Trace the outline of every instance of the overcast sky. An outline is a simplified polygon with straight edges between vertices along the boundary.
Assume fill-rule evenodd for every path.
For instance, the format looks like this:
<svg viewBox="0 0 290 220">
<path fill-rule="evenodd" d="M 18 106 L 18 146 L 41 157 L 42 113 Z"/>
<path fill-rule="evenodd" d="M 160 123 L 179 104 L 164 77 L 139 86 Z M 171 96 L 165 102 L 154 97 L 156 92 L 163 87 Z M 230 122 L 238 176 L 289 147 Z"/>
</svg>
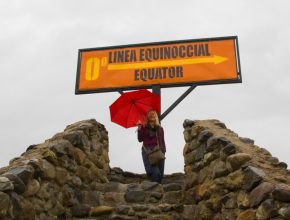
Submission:
<svg viewBox="0 0 290 220">
<path fill-rule="evenodd" d="M 109 133 L 111 167 L 117 166 L 129 171 L 140 173 L 144 172 L 140 151 L 141 144 L 137 142 L 135 129 L 125 129 L 111 122 L 109 114 L 109 105 L 120 96 L 115 92 L 111 93 L 78 95 L 74 95 L 78 49 L 140 43 L 238 35 L 243 83 L 239 84 L 200 86 L 195 89 L 185 100 L 162 121 L 168 151 L 165 172 L 170 173 L 183 171 L 183 159 L 182 152 L 184 145 L 182 122 L 186 119 L 218 119 L 241 136 L 254 139 L 256 144 L 269 150 L 272 154 L 290 165 L 290 141 L 289 137 L 290 119 L 290 76 L 289 72 L 290 42 L 290 17 L 289 12 L 290 4 L 289 0 L 239 0 L 200 1 L 190 0 L 130 0 L 115 1 L 79 0 L 0 0 L 0 136 L 0 167 L 8 165 L 9 160 L 22 154 L 29 145 L 41 143 L 64 129 L 67 125 L 81 120 L 93 118 L 105 125 Z M 162 88 L 162 110 L 166 110 L 187 88 Z"/>
</svg>

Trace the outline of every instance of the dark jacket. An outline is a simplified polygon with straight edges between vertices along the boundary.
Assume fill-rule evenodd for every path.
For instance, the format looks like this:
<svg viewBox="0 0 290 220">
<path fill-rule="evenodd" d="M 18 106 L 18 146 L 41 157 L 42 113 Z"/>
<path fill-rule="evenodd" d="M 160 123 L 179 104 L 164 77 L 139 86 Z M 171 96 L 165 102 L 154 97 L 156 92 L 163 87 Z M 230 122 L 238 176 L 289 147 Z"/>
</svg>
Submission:
<svg viewBox="0 0 290 220">
<path fill-rule="evenodd" d="M 158 144 L 157 139 L 157 135 L 159 138 L 159 145 L 163 152 L 166 152 L 166 147 L 164 139 L 164 131 L 162 127 L 160 126 L 153 128 L 145 126 L 142 126 L 140 130 L 138 128 L 138 140 L 139 142 L 143 142 L 143 146 L 146 148 L 152 148 Z"/>
</svg>

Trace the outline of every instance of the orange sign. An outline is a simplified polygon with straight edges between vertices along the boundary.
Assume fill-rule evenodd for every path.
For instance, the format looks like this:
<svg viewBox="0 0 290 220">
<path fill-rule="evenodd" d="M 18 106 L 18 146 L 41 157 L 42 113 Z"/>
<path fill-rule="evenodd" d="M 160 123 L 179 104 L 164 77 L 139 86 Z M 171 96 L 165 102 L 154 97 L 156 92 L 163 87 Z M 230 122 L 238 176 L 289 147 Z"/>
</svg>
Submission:
<svg viewBox="0 0 290 220">
<path fill-rule="evenodd" d="M 239 63 L 237 37 L 224 37 L 218 38 L 164 42 L 132 45 L 86 49 L 80 49 L 79 54 L 76 87 L 76 94 L 98 92 L 102 92 L 123 90 L 145 88 L 150 88 L 154 85 L 159 85 L 163 87 L 182 86 L 195 84 L 200 85 L 209 84 L 232 83 L 241 82 L 241 76 Z"/>
</svg>

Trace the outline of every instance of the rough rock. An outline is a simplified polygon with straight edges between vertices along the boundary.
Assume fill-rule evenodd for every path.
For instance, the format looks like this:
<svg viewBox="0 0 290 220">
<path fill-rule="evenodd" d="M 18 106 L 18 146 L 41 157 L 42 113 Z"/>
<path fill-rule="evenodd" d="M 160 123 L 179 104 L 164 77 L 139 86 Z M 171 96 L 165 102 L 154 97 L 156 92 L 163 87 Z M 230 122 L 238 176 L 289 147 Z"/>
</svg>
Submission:
<svg viewBox="0 0 290 220">
<path fill-rule="evenodd" d="M 273 198 L 279 201 L 286 202 L 290 202 L 290 187 L 288 185 L 282 184 L 280 184 L 276 186 L 272 193 Z"/>
<path fill-rule="evenodd" d="M 185 119 L 183 123 L 183 127 L 185 128 L 188 127 L 192 127 L 194 125 L 194 121 L 187 119 Z"/>
<path fill-rule="evenodd" d="M 182 191 L 170 191 L 165 193 L 164 192 L 163 201 L 165 203 L 173 204 L 180 203 L 182 199 Z"/>
<path fill-rule="evenodd" d="M 10 198 L 9 195 L 5 194 L 7 193 L 0 192 L 0 217 L 5 217 L 8 211 L 10 202 Z"/>
<path fill-rule="evenodd" d="M 42 160 L 40 166 L 40 168 L 43 174 L 43 178 L 49 179 L 50 181 L 50 179 L 54 179 L 56 175 L 56 173 L 55 166 L 51 164 L 51 163 L 46 160 Z"/>
<path fill-rule="evenodd" d="M 264 220 L 269 219 L 277 215 L 278 210 L 274 200 L 270 199 L 267 199 L 261 204 L 257 210 L 256 215 L 257 220 Z"/>
<path fill-rule="evenodd" d="M 261 170 L 252 166 L 248 166 L 244 171 L 245 174 L 244 183 L 242 187 L 242 188 L 247 190 L 249 191 L 251 190 L 259 184 L 262 180 L 265 175 L 264 171 Z"/>
<path fill-rule="evenodd" d="M 91 211 L 91 207 L 89 205 L 76 203 L 71 207 L 71 214 L 76 217 L 84 217 L 89 216 Z"/>
<path fill-rule="evenodd" d="M 284 207 L 279 210 L 279 214 L 285 218 L 285 219 L 289 220 L 290 218 L 290 206 L 286 206 L 288 207 Z"/>
<path fill-rule="evenodd" d="M 38 181 L 35 179 L 30 179 L 27 184 L 26 190 L 24 194 L 24 195 L 30 197 L 28 196 L 32 196 L 34 195 L 38 192 L 40 188 L 40 184 L 39 181 Z"/>
<path fill-rule="evenodd" d="M 21 167 L 13 167 L 10 169 L 9 169 L 7 173 L 10 174 L 12 174 L 16 176 L 25 184 L 27 184 L 28 180 L 33 177 L 34 171 L 32 167 L 28 166 L 23 166 Z"/>
<path fill-rule="evenodd" d="M 95 207 L 91 208 L 90 213 L 91 216 L 95 216 L 106 215 L 112 213 L 113 209 L 112 207 L 108 206 L 97 206 L 99 207 Z"/>
<path fill-rule="evenodd" d="M 237 150 L 236 151 L 236 146 L 234 144 L 230 143 L 231 144 L 226 145 L 222 150 L 220 155 L 222 160 L 224 160 L 230 155 L 235 154 Z"/>
<path fill-rule="evenodd" d="M 238 169 L 245 163 L 250 160 L 251 160 L 251 156 L 249 154 L 243 153 L 235 153 L 237 154 L 233 154 L 229 156 L 228 155 L 227 162 L 227 166 L 228 170 L 233 171 L 237 170 Z"/>
<path fill-rule="evenodd" d="M 116 207 L 116 213 L 126 215 L 130 212 L 128 211 L 132 208 L 128 205 L 121 205 L 123 204 L 119 205 Z"/>
<path fill-rule="evenodd" d="M 261 183 L 261 184 L 251 191 L 249 197 L 250 207 L 254 207 L 260 204 L 264 199 L 268 197 L 271 192 L 273 191 L 274 187 L 274 185 L 270 183 L 266 182 Z"/>
<path fill-rule="evenodd" d="M 248 210 L 241 212 L 238 216 L 236 220 L 256 220 L 256 211 L 252 209 L 248 209 Z"/>
<path fill-rule="evenodd" d="M 180 184 L 174 183 L 171 183 L 163 185 L 163 188 L 165 192 L 172 191 L 179 191 L 183 188 L 182 187 Z"/>
<path fill-rule="evenodd" d="M 142 191 L 129 191 L 125 193 L 125 200 L 130 203 L 135 203 L 142 202 L 140 203 L 144 202 L 145 198 L 145 193 Z"/>
<path fill-rule="evenodd" d="M 148 181 L 146 174 L 138 174 L 118 168 L 111 168 L 109 164 L 109 144 L 108 133 L 104 126 L 94 120 L 90 119 L 67 126 L 65 130 L 48 139 L 43 143 L 29 146 L 26 152 L 11 161 L 8 167 L 0 168 L 0 218 L 8 220 L 17 219 L 33 219 L 42 220 L 65 219 L 136 220 L 140 219 L 175 220 L 190 220 L 194 219 L 215 220 L 232 220 L 271 219 L 275 220 L 290 219 L 290 192 L 289 187 L 290 181 L 289 172 L 285 169 L 288 165 L 275 158 L 265 149 L 256 146 L 252 140 L 241 138 L 222 123 L 215 119 L 211 120 L 195 121 L 188 120 L 184 122 L 184 138 L 186 142 L 183 149 L 184 161 L 184 173 L 176 173 L 164 176 L 162 184 Z"/>
<path fill-rule="evenodd" d="M 7 177 L 1 176 L 0 177 L 0 191 L 7 191 L 12 190 L 14 189 L 14 185 L 13 185 L 12 181 L 10 181 Z"/>
<path fill-rule="evenodd" d="M 5 173 L 3 176 L 7 178 L 12 182 L 14 187 L 14 191 L 18 193 L 19 194 L 23 193 L 24 191 L 25 193 L 26 187 L 22 180 L 15 175 L 10 173 Z"/>
</svg>

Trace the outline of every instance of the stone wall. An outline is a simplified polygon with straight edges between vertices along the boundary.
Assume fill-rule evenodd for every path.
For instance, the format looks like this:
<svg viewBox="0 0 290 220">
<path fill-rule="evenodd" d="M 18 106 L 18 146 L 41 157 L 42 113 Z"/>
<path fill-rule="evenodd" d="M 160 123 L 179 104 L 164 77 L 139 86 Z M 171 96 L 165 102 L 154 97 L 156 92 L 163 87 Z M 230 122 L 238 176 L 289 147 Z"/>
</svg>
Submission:
<svg viewBox="0 0 290 220">
<path fill-rule="evenodd" d="M 272 156 L 267 150 L 254 145 L 254 141 L 248 138 L 242 138 L 230 130 L 222 123 L 216 120 L 197 121 L 185 120 L 184 125 L 184 136 L 186 143 L 184 149 L 185 173 L 185 194 L 191 204 L 192 219 L 222 220 L 227 219 L 247 220 L 282 219 L 290 219 L 290 173 L 287 169 L 287 164 Z"/>
<path fill-rule="evenodd" d="M 43 144 L 32 145 L 27 148 L 26 152 L 19 157 L 11 160 L 9 166 L 0 169 L 0 219 L 25 219 L 29 220 L 38 219 L 68 219 L 74 216 L 87 215 L 91 207 L 99 205 L 100 201 L 100 192 L 96 190 L 98 184 L 107 183 L 108 179 L 107 176 L 110 170 L 109 166 L 108 147 L 108 136 L 104 126 L 98 123 L 94 120 L 88 120 L 79 122 L 69 126 L 62 132 L 47 140 Z"/>
<path fill-rule="evenodd" d="M 195 121 L 185 120 L 184 125 L 184 138 L 186 143 L 184 149 L 185 173 L 175 173 L 164 177 L 163 184 L 153 183 L 148 181 L 145 174 L 136 174 L 109 166 L 108 145 L 108 135 L 104 126 L 92 119 L 83 121 L 70 125 L 62 132 L 57 134 L 43 143 L 29 146 L 21 156 L 11 160 L 9 166 L 0 169 L 0 219 L 41 220 L 64 219 L 137 220 L 141 219 L 156 220 L 220 220 L 290 219 L 290 180 L 287 165 L 271 155 L 268 151 L 255 145 L 253 140 L 239 137 L 222 123 L 216 120 Z"/>
<path fill-rule="evenodd" d="M 92 119 L 70 125 L 62 132 L 57 134 L 43 143 L 29 146 L 26 152 L 20 156 L 10 161 L 9 166 L 0 169 L 0 219 L 41 220 L 66 219 L 134 220 L 141 219 L 150 219 L 154 220 L 165 219 L 169 220 L 182 219 L 183 205 L 179 202 L 183 199 L 184 173 L 177 173 L 165 176 L 163 185 L 147 181 L 146 174 L 137 174 L 125 171 L 120 168 L 110 168 L 108 153 L 108 136 L 104 126 Z"/>
</svg>

